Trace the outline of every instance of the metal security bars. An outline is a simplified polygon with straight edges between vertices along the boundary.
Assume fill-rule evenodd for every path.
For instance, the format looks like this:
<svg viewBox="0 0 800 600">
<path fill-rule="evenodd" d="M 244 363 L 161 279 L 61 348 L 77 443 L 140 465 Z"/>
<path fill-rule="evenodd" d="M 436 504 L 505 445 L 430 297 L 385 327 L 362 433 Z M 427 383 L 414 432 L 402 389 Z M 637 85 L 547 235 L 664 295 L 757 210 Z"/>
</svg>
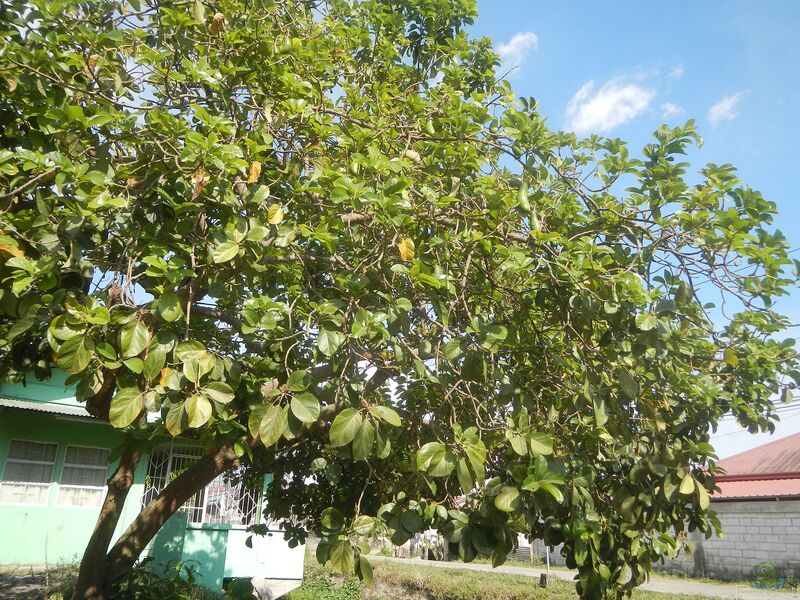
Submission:
<svg viewBox="0 0 800 600">
<path fill-rule="evenodd" d="M 195 524 L 224 524 L 246 526 L 257 523 L 260 511 L 260 488 L 247 482 L 245 467 L 222 474 L 216 478 L 202 490 L 196 493 L 180 510 L 186 513 L 189 522 Z M 203 448 L 185 445 L 166 445 L 158 448 L 150 454 L 145 490 L 141 500 L 143 508 L 171 481 L 203 456 Z"/>
</svg>

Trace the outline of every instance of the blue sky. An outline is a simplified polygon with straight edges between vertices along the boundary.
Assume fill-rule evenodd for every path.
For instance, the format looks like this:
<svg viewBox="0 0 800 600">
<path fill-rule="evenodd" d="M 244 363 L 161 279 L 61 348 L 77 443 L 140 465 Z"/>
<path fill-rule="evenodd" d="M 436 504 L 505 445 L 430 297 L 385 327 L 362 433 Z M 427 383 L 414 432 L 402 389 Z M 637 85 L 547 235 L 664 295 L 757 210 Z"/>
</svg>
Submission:
<svg viewBox="0 0 800 600">
<path fill-rule="evenodd" d="M 743 181 L 777 204 L 780 212 L 774 224 L 786 234 L 793 248 L 800 248 L 800 198 L 797 192 L 800 157 L 796 143 L 800 136 L 800 0 L 700 2 L 685 0 L 658 3 L 627 0 L 552 2 L 512 0 L 478 0 L 479 17 L 470 32 L 475 36 L 490 36 L 510 73 L 508 77 L 518 95 L 535 97 L 551 128 L 572 130 L 580 134 L 596 133 L 626 139 L 632 154 L 651 140 L 651 132 L 662 123 L 677 124 L 694 117 L 705 143 L 691 154 L 688 159 L 697 168 L 708 162 L 735 164 Z M 800 402 L 795 402 L 784 414 L 774 437 L 744 433 L 731 419 L 724 421 L 714 441 L 720 455 L 727 456 L 774 439 L 800 431 Z M 800 322 L 800 291 L 778 305 L 795 322 Z"/>
</svg>

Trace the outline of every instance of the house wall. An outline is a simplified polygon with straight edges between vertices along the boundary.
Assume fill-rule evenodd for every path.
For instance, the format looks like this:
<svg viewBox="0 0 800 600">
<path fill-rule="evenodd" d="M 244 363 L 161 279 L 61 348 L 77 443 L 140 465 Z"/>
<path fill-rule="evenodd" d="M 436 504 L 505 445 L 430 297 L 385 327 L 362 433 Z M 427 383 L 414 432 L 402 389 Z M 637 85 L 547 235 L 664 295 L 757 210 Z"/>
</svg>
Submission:
<svg viewBox="0 0 800 600">
<path fill-rule="evenodd" d="M 3 541 L 0 545 L 0 564 L 51 564 L 73 562 L 80 558 L 96 522 L 99 508 L 57 506 L 58 485 L 61 475 L 67 444 L 109 448 L 114 449 L 123 442 L 122 434 L 106 424 L 79 418 L 0 407 L 0 473 L 4 467 L 11 439 L 55 443 L 59 445 L 47 505 L 0 504 L 0 520 Z M 125 506 L 115 534 L 115 539 L 139 512 L 138 501 L 128 501 Z M 138 467 L 134 485 L 129 494 L 130 499 L 138 499 L 144 492 L 143 482 L 147 463 L 143 459 Z M 117 466 L 113 463 L 109 469 L 109 475 Z"/>
<path fill-rule="evenodd" d="M 749 580 L 755 576 L 754 568 L 765 563 L 773 563 L 784 576 L 800 577 L 800 499 L 774 500 L 752 501 L 714 501 L 711 507 L 717 512 L 723 531 L 723 538 L 713 536 L 707 540 L 697 532 L 692 533 L 691 540 L 695 548 L 691 556 L 682 556 L 676 560 L 666 560 L 664 564 L 653 565 L 655 570 L 723 580 Z M 528 543 L 521 538 L 519 548 L 512 556 L 521 560 L 529 560 L 530 551 Z M 561 546 L 556 546 L 550 554 L 551 565 L 564 566 L 566 562 L 560 553 Z M 534 554 L 544 555 L 545 547 L 541 541 L 535 540 L 532 545 Z"/>
</svg>

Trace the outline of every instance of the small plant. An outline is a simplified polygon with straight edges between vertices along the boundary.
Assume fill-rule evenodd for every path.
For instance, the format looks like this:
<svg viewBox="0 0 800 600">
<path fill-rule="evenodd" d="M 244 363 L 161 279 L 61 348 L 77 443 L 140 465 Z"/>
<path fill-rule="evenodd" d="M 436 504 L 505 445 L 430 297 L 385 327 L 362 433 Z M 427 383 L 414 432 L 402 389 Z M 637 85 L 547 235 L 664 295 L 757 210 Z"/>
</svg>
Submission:
<svg viewBox="0 0 800 600">
<path fill-rule="evenodd" d="M 209 600 L 223 598 L 223 595 L 200 587 L 197 583 L 197 571 L 195 567 L 183 561 L 168 564 L 161 573 L 157 573 L 148 566 L 152 558 L 146 558 L 138 563 L 129 573 L 114 585 L 113 598 L 121 600 Z"/>
</svg>

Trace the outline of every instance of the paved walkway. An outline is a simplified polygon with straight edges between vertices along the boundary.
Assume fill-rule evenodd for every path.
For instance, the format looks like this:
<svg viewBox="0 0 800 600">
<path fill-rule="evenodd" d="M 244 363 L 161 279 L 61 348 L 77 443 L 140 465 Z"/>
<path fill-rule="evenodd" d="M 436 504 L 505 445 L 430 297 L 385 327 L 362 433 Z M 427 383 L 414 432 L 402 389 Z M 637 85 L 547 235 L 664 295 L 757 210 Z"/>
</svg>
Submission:
<svg viewBox="0 0 800 600">
<path fill-rule="evenodd" d="M 686 595 L 700 595 L 715 598 L 750 600 L 791 600 L 800 599 L 800 593 L 795 592 L 775 591 L 755 589 L 744 584 L 722 583 L 710 583 L 688 580 L 655 577 L 639 588 L 650 591 Z M 406 563 L 413 561 L 415 565 L 437 568 L 490 572 L 524 576 L 538 579 L 545 569 L 529 567 L 503 566 L 492 568 L 489 564 L 427 561 L 416 559 L 408 559 L 376 556 L 370 555 L 370 560 Z M 556 577 L 567 580 L 573 580 L 576 572 L 559 568 L 550 570 L 550 577 Z"/>
</svg>

